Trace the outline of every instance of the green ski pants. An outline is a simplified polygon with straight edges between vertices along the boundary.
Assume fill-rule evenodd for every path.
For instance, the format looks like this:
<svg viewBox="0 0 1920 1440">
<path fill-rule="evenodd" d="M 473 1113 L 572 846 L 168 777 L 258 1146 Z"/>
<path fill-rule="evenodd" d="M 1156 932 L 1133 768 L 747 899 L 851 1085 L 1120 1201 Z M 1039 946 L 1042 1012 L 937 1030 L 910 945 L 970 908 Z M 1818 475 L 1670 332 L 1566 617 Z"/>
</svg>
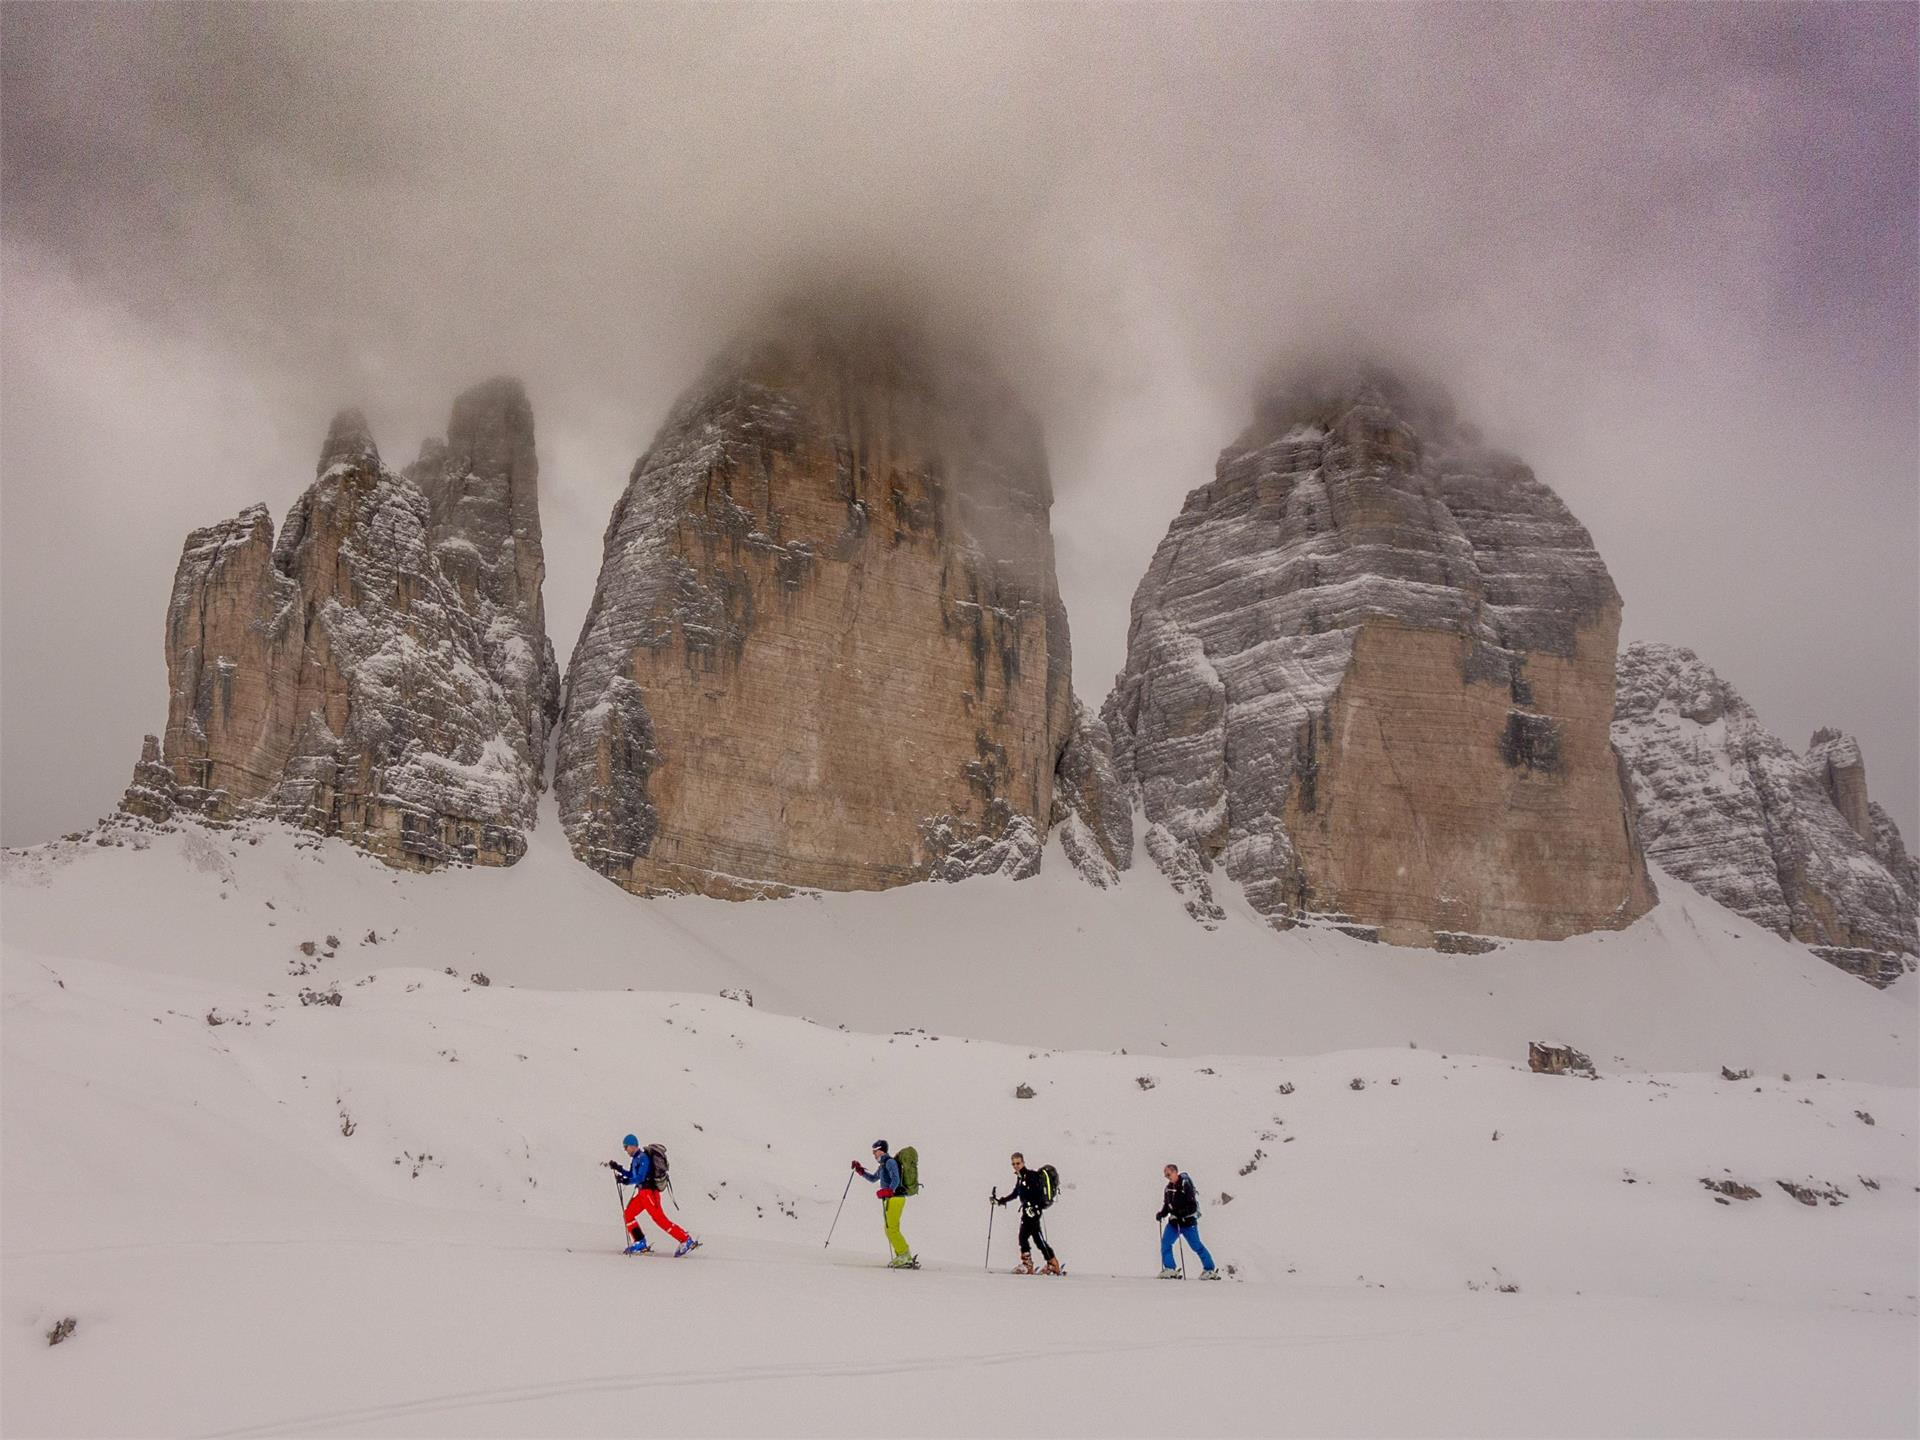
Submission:
<svg viewBox="0 0 1920 1440">
<path fill-rule="evenodd" d="M 894 1196 L 883 1201 L 886 1234 L 895 1257 L 904 1258 L 909 1254 L 908 1245 L 901 1232 L 900 1221 L 905 1202 L 905 1196 Z"/>
</svg>

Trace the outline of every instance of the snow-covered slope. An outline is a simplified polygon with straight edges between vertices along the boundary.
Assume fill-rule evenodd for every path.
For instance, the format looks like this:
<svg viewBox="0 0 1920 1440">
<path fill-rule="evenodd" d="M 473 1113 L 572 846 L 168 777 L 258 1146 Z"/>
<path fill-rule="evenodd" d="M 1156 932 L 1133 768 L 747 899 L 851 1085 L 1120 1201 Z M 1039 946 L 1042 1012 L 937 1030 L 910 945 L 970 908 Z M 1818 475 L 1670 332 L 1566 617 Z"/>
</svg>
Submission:
<svg viewBox="0 0 1920 1440">
<path fill-rule="evenodd" d="M 1884 1083 L 1910 1084 L 1915 1073 L 1913 985 L 1877 996 L 1793 944 L 1662 878 L 1663 905 L 1629 929 L 1558 942 L 1510 942 L 1480 957 L 1404 951 L 1322 931 L 1278 934 L 1243 906 L 1211 933 L 1191 923 L 1178 896 L 1148 870 L 1106 891 L 1086 886 L 1056 849 L 1037 877 L 744 904 L 693 897 L 641 900 L 614 889 L 566 854 L 549 798 L 525 859 L 510 869 L 402 875 L 370 863 L 348 847 L 265 824 L 220 831 L 189 824 L 167 832 L 120 820 L 87 842 L 61 842 L 7 855 L 3 896 L 8 950 L 99 960 L 285 994 L 399 966 L 486 973 L 494 982 L 549 989 L 751 991 L 762 1008 L 878 1032 L 910 1027 L 1029 1045 L 1175 1053 L 1297 1054 L 1405 1044 L 1524 1060 L 1528 1040 L 1561 1037 L 1615 1068 L 1813 1070 Z"/>
<path fill-rule="evenodd" d="M 94 842 L 9 855 L 4 884 L 4 1400 L 5 1434 L 892 1433 L 1003 1433 L 1011 1420 L 1046 1433 L 1901 1433 L 1918 1421 L 1913 982 L 1879 993 L 1667 881 L 1661 909 L 1626 932 L 1458 958 L 1271 931 L 1248 911 L 1205 933 L 1159 883 L 1096 891 L 1056 864 L 1036 878 L 754 905 L 633 899 L 572 861 L 549 824 L 510 871 L 394 874 L 344 846 L 278 831 L 114 828 Z M 983 1274 L 987 1198 L 1014 1147 L 1059 1166 L 1068 1187 L 1048 1226 L 1072 1274 L 1065 1282 Z M 709 1242 L 689 1260 L 621 1258 L 606 1160 L 627 1128 L 669 1146 L 684 1220 Z M 877 1134 L 921 1148 L 925 1186 L 904 1227 L 927 1268 L 889 1275 L 873 1199 L 858 1182 L 825 1249 L 851 1159 Z M 1235 1283 L 1162 1285 L 1150 1225 L 1165 1160 L 1192 1171 L 1205 1201 L 1203 1232 Z M 1595 1056 L 1598 1081 L 1527 1073 L 1526 1040 L 1563 1038 Z M 1012 1264 L 1012 1215 L 993 1227 L 993 1269 Z M 1717 1197 L 1703 1179 L 1751 1185 L 1756 1199 Z M 65 1315 L 80 1324 L 57 1348 L 43 1337 Z"/>
</svg>

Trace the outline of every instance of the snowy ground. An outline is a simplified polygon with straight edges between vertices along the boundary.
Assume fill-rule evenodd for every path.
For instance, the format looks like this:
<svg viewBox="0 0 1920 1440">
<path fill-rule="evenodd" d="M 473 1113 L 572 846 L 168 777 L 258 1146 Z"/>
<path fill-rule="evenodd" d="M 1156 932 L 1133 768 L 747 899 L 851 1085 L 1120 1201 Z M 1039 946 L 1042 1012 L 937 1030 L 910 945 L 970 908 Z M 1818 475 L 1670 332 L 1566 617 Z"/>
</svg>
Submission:
<svg viewBox="0 0 1920 1440">
<path fill-rule="evenodd" d="M 0 1426 L 7 1434 L 1028 1433 L 1912 1434 L 1920 1425 L 1920 1188 L 1911 980 L 1882 995 L 1664 880 L 1665 904 L 1629 933 L 1453 958 L 1264 930 L 1243 913 L 1204 933 L 1150 871 L 1100 895 L 1055 863 L 1040 879 L 758 905 L 634 901 L 545 843 L 511 871 L 408 877 L 277 831 L 127 830 L 122 845 L 59 845 L 8 856 L 4 885 Z M 608 1159 L 627 1128 L 670 1147 L 683 1219 L 709 1243 L 688 1260 L 621 1258 Z M 1049 1228 L 1072 1273 L 1065 1281 L 1011 1276 L 1013 1216 L 999 1212 L 985 1274 L 986 1200 L 1014 1146 L 1059 1166 L 1068 1185 Z M 905 1223 L 925 1270 L 887 1273 L 875 1201 L 857 1180 L 830 1248 L 822 1248 L 848 1169 L 876 1134 L 921 1148 L 926 1187 Z M 1166 1159 L 1193 1172 L 1206 1202 L 1202 1233 L 1236 1277 L 1223 1285 L 1159 1282 L 1151 1221 Z M 1526 1040 L 1565 1039 L 1595 1056 L 1600 1080 L 1530 1075 Z M 1745 1182 L 1758 1198 L 1722 1202 L 1701 1180 Z M 301 988 L 341 993 L 340 1005 L 300 1005 Z M 44 1333 L 67 1314 L 80 1325 L 56 1348 Z M 1830 1194 L 1804 1206 L 1779 1181 Z"/>
</svg>

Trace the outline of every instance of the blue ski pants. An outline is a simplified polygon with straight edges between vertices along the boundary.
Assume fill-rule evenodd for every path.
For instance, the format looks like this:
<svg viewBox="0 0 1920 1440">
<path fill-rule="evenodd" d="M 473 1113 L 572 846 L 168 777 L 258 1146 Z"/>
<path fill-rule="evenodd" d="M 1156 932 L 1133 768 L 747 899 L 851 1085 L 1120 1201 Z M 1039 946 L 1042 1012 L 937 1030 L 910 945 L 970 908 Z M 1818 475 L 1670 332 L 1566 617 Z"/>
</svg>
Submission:
<svg viewBox="0 0 1920 1440">
<path fill-rule="evenodd" d="M 1162 1264 L 1165 1269 L 1175 1269 L 1174 1253 L 1176 1240 L 1181 1239 L 1194 1251 L 1206 1271 L 1215 1268 L 1211 1255 L 1200 1240 L 1196 1221 L 1183 1226 L 1171 1220 L 1164 1227 L 1161 1238 Z"/>
</svg>

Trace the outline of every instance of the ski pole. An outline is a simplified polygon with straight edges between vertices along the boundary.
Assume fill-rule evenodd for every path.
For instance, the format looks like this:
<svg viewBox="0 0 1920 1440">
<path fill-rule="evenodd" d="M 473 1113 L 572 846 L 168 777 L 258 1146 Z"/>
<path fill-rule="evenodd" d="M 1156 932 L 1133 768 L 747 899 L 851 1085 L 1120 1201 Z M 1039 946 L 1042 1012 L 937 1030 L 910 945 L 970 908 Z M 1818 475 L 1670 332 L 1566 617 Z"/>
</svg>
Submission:
<svg viewBox="0 0 1920 1440">
<path fill-rule="evenodd" d="M 1186 1249 L 1184 1241 L 1184 1232 L 1176 1226 L 1176 1241 L 1179 1252 L 1179 1275 L 1184 1281 L 1185 1275 L 1185 1261 Z"/>
<path fill-rule="evenodd" d="M 830 1246 L 831 1236 L 836 1227 L 839 1216 L 844 1207 L 845 1200 L 850 1192 L 851 1181 L 853 1177 L 850 1172 L 846 1186 L 843 1190 L 843 1196 L 839 1205 L 836 1209 L 836 1213 L 825 1242 L 823 1242 L 823 1248 Z"/>
<path fill-rule="evenodd" d="M 987 1232 L 986 1254 L 983 1260 L 983 1271 L 990 1268 L 991 1233 L 993 1225 L 994 1212 L 998 1209 L 997 1199 L 990 1199 L 989 1224 Z"/>
<path fill-rule="evenodd" d="M 624 1188 L 617 1174 L 615 1177 L 616 1187 L 617 1204 L 619 1211 L 623 1233 L 626 1233 L 626 1226 L 625 1213 L 626 1203 L 624 1195 Z"/>
</svg>

